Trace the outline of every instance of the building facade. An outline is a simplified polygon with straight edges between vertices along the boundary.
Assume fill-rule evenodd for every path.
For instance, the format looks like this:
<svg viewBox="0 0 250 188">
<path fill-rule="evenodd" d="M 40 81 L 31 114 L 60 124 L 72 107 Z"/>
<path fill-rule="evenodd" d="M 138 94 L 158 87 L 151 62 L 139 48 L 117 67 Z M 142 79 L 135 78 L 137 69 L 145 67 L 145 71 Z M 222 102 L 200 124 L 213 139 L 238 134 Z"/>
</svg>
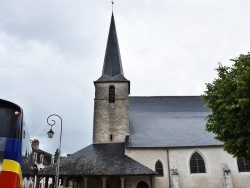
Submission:
<svg viewBox="0 0 250 188">
<path fill-rule="evenodd" d="M 60 177 L 63 187 L 84 188 L 200 188 L 248 188 L 250 184 L 250 168 L 244 159 L 236 159 L 223 150 L 223 143 L 215 139 L 215 135 L 205 131 L 205 118 L 212 111 L 205 107 L 200 96 L 130 97 L 130 81 L 125 78 L 122 66 L 121 57 L 113 12 L 112 14 L 110 27 L 102 73 L 101 77 L 94 82 L 95 88 L 93 135 L 93 144 L 61 160 L 60 167 Z M 47 182 L 50 178 L 54 179 L 56 164 L 55 164 L 41 170 L 38 175 L 38 178 L 45 177 Z"/>
<path fill-rule="evenodd" d="M 33 160 L 34 162 L 34 166 L 36 167 L 37 171 L 37 173 L 44 168 L 53 164 L 54 162 L 54 156 L 51 154 L 47 152 L 40 149 L 39 148 L 39 140 L 35 139 L 31 141 L 32 153 Z M 37 188 L 45 188 L 45 178 L 40 177 L 40 178 L 35 177 L 34 182 L 35 185 L 37 185 Z M 51 179 L 48 183 L 48 188 L 52 184 L 52 180 Z M 32 186 L 29 187 L 33 187 L 33 184 Z"/>
</svg>

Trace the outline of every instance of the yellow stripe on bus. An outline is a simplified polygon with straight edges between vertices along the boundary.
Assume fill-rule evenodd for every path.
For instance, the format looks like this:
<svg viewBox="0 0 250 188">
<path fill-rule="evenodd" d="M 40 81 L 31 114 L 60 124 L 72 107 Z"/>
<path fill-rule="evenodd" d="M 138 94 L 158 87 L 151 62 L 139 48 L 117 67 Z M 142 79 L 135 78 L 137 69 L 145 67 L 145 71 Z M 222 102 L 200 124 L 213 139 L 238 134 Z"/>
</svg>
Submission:
<svg viewBox="0 0 250 188">
<path fill-rule="evenodd" d="M 15 161 L 7 159 L 4 159 L 3 162 L 2 167 L 2 171 L 10 171 L 18 174 L 19 175 L 20 183 L 21 187 L 24 187 L 23 177 L 22 176 L 21 167 L 19 163 Z"/>
</svg>

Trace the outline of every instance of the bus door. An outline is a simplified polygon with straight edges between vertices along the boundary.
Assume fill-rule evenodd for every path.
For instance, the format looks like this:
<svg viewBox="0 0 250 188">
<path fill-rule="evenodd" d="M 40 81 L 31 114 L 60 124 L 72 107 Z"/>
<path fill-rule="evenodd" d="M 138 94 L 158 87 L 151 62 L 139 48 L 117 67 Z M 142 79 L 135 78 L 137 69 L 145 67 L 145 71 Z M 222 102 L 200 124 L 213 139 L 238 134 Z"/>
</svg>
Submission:
<svg viewBox="0 0 250 188">
<path fill-rule="evenodd" d="M 6 144 L 6 138 L 1 138 L 0 136 L 0 173 L 1 175 L 3 161 L 4 157 L 4 152 Z"/>
</svg>

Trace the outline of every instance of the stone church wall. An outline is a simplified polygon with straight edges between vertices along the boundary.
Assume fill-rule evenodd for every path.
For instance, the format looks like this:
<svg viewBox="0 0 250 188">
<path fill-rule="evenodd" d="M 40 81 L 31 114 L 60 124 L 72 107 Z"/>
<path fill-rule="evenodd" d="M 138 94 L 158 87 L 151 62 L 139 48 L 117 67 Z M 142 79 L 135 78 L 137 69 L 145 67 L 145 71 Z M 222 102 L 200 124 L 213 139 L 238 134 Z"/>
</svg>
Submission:
<svg viewBox="0 0 250 188">
<path fill-rule="evenodd" d="M 228 187 L 239 188 L 249 188 L 250 178 L 250 172 L 238 172 L 238 168 L 236 158 L 224 151 L 222 147 L 198 147 L 200 148 L 176 149 L 169 149 L 169 158 L 170 167 L 178 169 L 179 175 L 179 183 L 180 187 L 191 188 L 224 188 L 225 175 L 223 170 L 223 166 L 227 166 L 230 171 L 230 175 L 232 179 L 232 185 L 228 185 Z M 191 156 L 196 150 L 203 158 L 206 164 L 206 173 L 194 174 L 190 174 L 190 165 L 189 163 Z"/>
<path fill-rule="evenodd" d="M 140 149 L 138 148 L 126 149 L 125 154 L 133 159 L 150 168 L 155 170 L 155 164 L 158 159 L 162 162 L 164 170 L 164 177 L 156 177 L 156 188 L 170 188 L 169 179 L 173 181 L 172 172 L 168 173 L 169 171 L 176 170 L 178 177 L 177 179 L 179 182 L 175 182 L 179 188 L 230 188 L 228 187 L 237 188 L 249 188 L 250 182 L 250 172 L 238 172 L 238 168 L 236 158 L 234 158 L 229 154 L 223 150 L 223 147 L 200 147 L 196 148 L 182 148 L 170 149 L 168 150 L 163 148 L 161 149 Z M 194 152 L 198 152 L 203 158 L 205 162 L 206 166 L 206 173 L 192 174 L 190 172 L 190 158 Z M 230 174 L 225 174 L 222 167 L 226 165 L 230 171 Z M 228 175 L 230 175 L 231 180 L 226 183 L 224 182 L 228 180 Z M 168 170 L 168 162 L 170 169 Z M 168 159 L 168 154 L 169 156 L 169 162 Z M 176 181 L 176 176 L 174 180 Z"/>
<path fill-rule="evenodd" d="M 129 129 L 128 120 L 128 110 L 129 106 L 128 93 L 128 82 L 113 82 L 111 83 L 95 83 L 96 91 L 95 95 L 94 116 L 93 143 L 101 143 L 120 142 L 125 142 L 125 137 L 128 133 Z M 114 84 L 115 88 L 115 103 L 109 103 L 109 86 Z M 112 134 L 112 141 L 110 138 Z"/>
<path fill-rule="evenodd" d="M 167 161 L 167 154 L 166 149 L 139 149 L 133 148 L 131 149 L 126 149 L 125 152 L 126 155 L 142 164 L 147 167 L 153 170 L 155 170 L 155 165 L 158 160 L 160 160 L 163 166 L 164 171 L 163 172 L 164 176 L 162 177 L 156 177 L 155 181 L 156 187 L 157 188 L 168 188 L 169 186 L 168 164 Z"/>
<path fill-rule="evenodd" d="M 134 177 L 130 176 L 132 177 L 127 177 L 126 180 L 126 188 L 136 188 L 139 182 L 142 181 L 143 181 L 148 184 L 149 188 L 151 188 L 151 183 L 150 178 L 143 176 L 138 176 Z"/>
</svg>

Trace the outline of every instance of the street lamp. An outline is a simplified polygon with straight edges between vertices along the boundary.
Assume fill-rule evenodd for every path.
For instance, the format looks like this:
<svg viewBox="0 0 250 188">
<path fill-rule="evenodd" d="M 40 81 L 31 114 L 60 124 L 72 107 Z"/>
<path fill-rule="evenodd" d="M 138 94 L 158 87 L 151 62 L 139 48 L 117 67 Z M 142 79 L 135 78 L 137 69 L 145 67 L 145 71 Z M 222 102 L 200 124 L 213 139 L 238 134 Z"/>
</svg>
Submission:
<svg viewBox="0 0 250 188">
<path fill-rule="evenodd" d="M 53 138 L 54 132 L 53 132 L 51 127 L 50 131 L 47 132 L 49 138 Z"/>
<path fill-rule="evenodd" d="M 59 154 L 57 162 L 56 178 L 56 183 L 55 188 L 58 188 L 59 180 L 59 169 L 60 163 L 61 149 L 61 145 L 62 129 L 62 119 L 59 115 L 55 114 L 50 115 L 47 119 L 47 123 L 51 126 L 51 128 L 47 133 L 49 138 L 53 138 L 54 133 L 52 129 L 52 126 L 56 124 L 56 121 L 52 119 L 50 120 L 54 123 L 49 123 L 49 121 L 50 117 L 55 116 L 57 116 L 61 121 L 61 126 L 60 137 L 59 150 Z"/>
</svg>

